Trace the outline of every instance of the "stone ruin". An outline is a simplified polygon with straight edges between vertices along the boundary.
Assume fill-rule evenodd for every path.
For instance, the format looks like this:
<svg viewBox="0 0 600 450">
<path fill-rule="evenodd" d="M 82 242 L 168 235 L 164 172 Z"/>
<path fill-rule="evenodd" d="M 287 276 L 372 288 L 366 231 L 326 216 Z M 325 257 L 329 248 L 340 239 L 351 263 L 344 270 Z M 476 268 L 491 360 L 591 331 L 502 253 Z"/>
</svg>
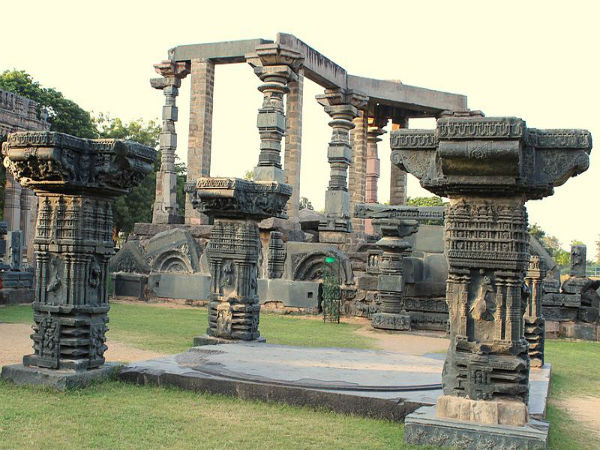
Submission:
<svg viewBox="0 0 600 450">
<path fill-rule="evenodd" d="M 188 181 L 210 176 L 213 89 L 216 65 L 247 62 L 262 82 L 263 103 L 258 112 L 257 124 L 261 140 L 259 161 L 254 173 L 254 181 L 274 181 L 292 186 L 292 193 L 285 206 L 286 219 L 278 217 L 264 219 L 257 224 L 261 243 L 258 258 L 258 296 L 264 307 L 286 312 L 319 312 L 321 307 L 322 276 L 325 257 L 334 256 L 341 266 L 342 307 L 343 313 L 369 317 L 379 311 L 381 302 L 377 287 L 381 250 L 371 219 L 353 215 L 357 204 L 377 202 L 377 184 L 379 173 L 379 142 L 385 126 L 391 120 L 393 129 L 407 127 L 409 118 L 437 117 L 445 110 L 462 110 L 466 108 L 466 97 L 407 85 L 397 81 L 378 80 L 351 75 L 343 68 L 292 35 L 279 33 L 274 42 L 263 39 L 179 46 L 169 50 L 169 60 L 154 66 L 161 77 L 151 80 L 152 87 L 163 91 L 165 98 L 160 146 L 162 157 L 152 224 L 137 224 L 124 247 L 111 263 L 115 297 L 179 299 L 196 303 L 209 302 L 210 271 L 205 249 L 212 232 L 209 218 L 202 210 L 193 208 L 193 191 L 187 192 L 185 217 L 181 217 L 176 208 L 174 158 L 177 142 L 174 125 L 177 120 L 176 98 L 182 81 L 191 77 L 191 95 L 188 152 Z M 436 225 L 430 220 L 420 226 L 418 232 L 410 237 L 412 270 L 406 274 L 405 303 L 411 303 L 411 327 L 446 330 L 447 310 L 444 300 L 447 271 L 443 254 L 441 219 Z M 304 76 L 326 89 L 316 100 L 331 119 L 332 137 L 326 149 L 331 175 L 325 196 L 325 214 L 299 209 L 302 115 Z M 193 264 L 192 256 L 180 255 L 186 269 L 150 266 L 147 246 L 160 242 L 161 252 L 170 253 L 179 246 L 182 235 L 172 230 L 179 230 L 197 243 L 200 264 Z M 392 165 L 390 192 L 391 205 L 400 205 L 406 202 L 406 173 Z M 176 282 L 182 275 L 193 281 L 186 285 Z"/>
<path fill-rule="evenodd" d="M 23 232 L 19 230 L 8 232 L 8 227 L 6 222 L 0 222 L 0 304 L 27 303 L 31 302 L 34 296 L 33 285 L 33 272 L 25 268 L 22 261 L 23 257 Z"/>
<path fill-rule="evenodd" d="M 22 365 L 3 366 L 2 377 L 21 383 L 37 384 L 48 383 L 63 387 L 70 387 L 107 375 L 113 368 L 105 363 L 104 356 L 109 307 L 107 288 L 109 258 L 114 254 L 112 204 L 115 199 L 140 183 L 152 169 L 156 154 L 156 150 L 131 142 L 109 139 L 89 140 L 53 132 L 21 132 L 10 134 L 2 149 L 6 165 L 12 176 L 25 187 L 35 191 L 40 201 L 34 245 L 36 254 L 35 281 L 35 301 L 33 305 L 33 354 L 24 356 Z"/>
</svg>

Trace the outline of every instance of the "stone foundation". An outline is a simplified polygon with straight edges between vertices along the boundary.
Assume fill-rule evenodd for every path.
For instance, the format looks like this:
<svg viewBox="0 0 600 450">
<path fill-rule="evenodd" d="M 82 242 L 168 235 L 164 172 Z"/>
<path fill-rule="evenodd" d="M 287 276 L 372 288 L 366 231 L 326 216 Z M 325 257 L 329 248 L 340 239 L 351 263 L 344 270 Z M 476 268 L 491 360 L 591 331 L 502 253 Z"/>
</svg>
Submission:
<svg viewBox="0 0 600 450">
<path fill-rule="evenodd" d="M 529 421 L 527 407 L 523 402 L 512 400 L 473 400 L 462 397 L 444 395 L 438 398 L 436 411 L 437 417 L 475 422 L 490 425 L 500 425 L 523 426 Z"/>
</svg>

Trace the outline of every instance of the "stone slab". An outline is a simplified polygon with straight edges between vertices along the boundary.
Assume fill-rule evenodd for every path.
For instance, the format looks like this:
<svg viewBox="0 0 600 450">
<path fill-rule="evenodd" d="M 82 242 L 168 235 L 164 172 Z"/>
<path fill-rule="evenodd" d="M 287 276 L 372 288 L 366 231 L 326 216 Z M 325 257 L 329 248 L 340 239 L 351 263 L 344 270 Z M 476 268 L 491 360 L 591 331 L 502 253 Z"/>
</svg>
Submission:
<svg viewBox="0 0 600 450">
<path fill-rule="evenodd" d="M 227 339 L 211 336 L 206 334 L 204 335 L 194 337 L 193 342 L 194 347 L 209 345 L 231 344 L 235 344 L 244 343 L 244 341 L 238 340 Z M 254 343 L 266 343 L 266 339 L 262 336 L 250 342 Z"/>
<path fill-rule="evenodd" d="M 382 313 L 378 313 L 373 315 L 372 320 L 372 325 L 374 328 L 381 329 L 394 330 L 405 331 L 410 330 L 411 326 L 411 319 L 410 315 L 406 314 L 396 314 Z"/>
<path fill-rule="evenodd" d="M 435 405 L 438 397 L 442 395 L 441 382 L 444 355 L 418 356 L 375 350 L 297 347 L 262 343 L 239 343 L 195 347 L 188 352 L 151 360 L 132 363 L 122 368 L 119 378 L 140 384 L 168 384 L 191 390 L 231 395 L 241 398 L 284 402 L 289 404 L 328 408 L 334 411 L 401 421 L 405 416 L 419 407 Z M 536 388 L 532 386 L 531 400 L 541 391 L 547 392 L 549 379 L 536 379 L 532 376 L 532 385 L 545 382 L 545 387 Z M 530 400 L 530 415 L 538 414 L 540 407 Z M 541 410 L 545 409 L 545 398 Z M 534 369 L 531 374 L 542 369 Z"/>
<path fill-rule="evenodd" d="M 261 305 L 267 302 L 282 302 L 284 306 L 310 309 L 317 311 L 319 300 L 319 283 L 310 281 L 294 281 L 282 279 L 258 279 L 258 293 Z"/>
<path fill-rule="evenodd" d="M 58 390 L 67 390 L 81 388 L 93 383 L 105 381 L 117 376 L 121 367 L 120 363 L 109 362 L 98 368 L 83 371 L 63 370 L 56 370 L 33 367 L 21 364 L 7 365 L 2 367 L 1 378 L 7 380 L 11 381 L 18 385 L 36 385 L 49 386 Z"/>
<path fill-rule="evenodd" d="M 405 441 L 411 444 L 429 445 L 435 448 L 458 448 L 466 450 L 509 449 L 536 450 L 546 449 L 549 430 L 549 423 L 532 419 L 527 426 L 487 425 L 464 421 L 436 418 L 436 407 L 422 407 L 406 417 L 405 422 Z"/>
<path fill-rule="evenodd" d="M 180 273 L 170 272 L 168 273 L 154 273 L 148 276 L 148 286 L 154 296 L 161 298 L 173 299 L 200 300 L 208 300 L 210 293 L 211 276 L 207 274 L 197 273 Z"/>
<path fill-rule="evenodd" d="M 32 289 L 18 288 L 20 289 L 0 289 L 0 305 L 6 305 L 24 303 L 33 303 L 35 296 L 35 291 Z"/>
</svg>

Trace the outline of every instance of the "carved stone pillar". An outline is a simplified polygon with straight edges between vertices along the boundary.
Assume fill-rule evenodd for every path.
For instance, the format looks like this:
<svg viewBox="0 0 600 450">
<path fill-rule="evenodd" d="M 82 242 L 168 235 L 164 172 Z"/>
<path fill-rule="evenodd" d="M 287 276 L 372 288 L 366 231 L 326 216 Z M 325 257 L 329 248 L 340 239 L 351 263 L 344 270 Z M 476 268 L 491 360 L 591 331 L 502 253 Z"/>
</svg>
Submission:
<svg viewBox="0 0 600 450">
<path fill-rule="evenodd" d="M 259 327 L 260 306 L 257 289 L 258 283 L 258 260 L 261 244 L 259 234 L 258 221 L 272 216 L 284 218 L 283 210 L 292 190 L 289 185 L 272 182 L 253 182 L 232 178 L 200 178 L 194 183 L 187 183 L 186 188 L 196 209 L 214 219 L 210 240 L 206 249 L 211 275 L 211 294 L 208 309 L 208 324 L 207 335 L 194 338 L 194 345 L 235 340 L 256 340 L 260 338 Z"/>
<path fill-rule="evenodd" d="M 286 121 L 283 96 L 289 91 L 288 82 L 298 80 L 297 72 L 301 66 L 303 59 L 302 55 L 294 51 L 282 47 L 277 43 L 258 45 L 255 54 L 247 55 L 246 60 L 254 69 L 255 74 L 260 78 L 263 83 L 258 89 L 263 93 L 263 103 L 258 112 L 257 125 L 261 139 L 259 161 L 254 171 L 253 180 L 258 181 L 275 181 L 281 183 L 285 183 L 285 175 L 281 167 L 281 141 L 286 129 Z"/>
<path fill-rule="evenodd" d="M 189 131 L 187 157 L 187 181 L 193 181 L 200 177 L 210 177 L 212 144 L 213 95 L 214 91 L 215 63 L 209 59 L 191 59 L 190 68 L 190 106 Z M 193 207 L 190 200 L 186 195 L 185 224 L 208 224 L 208 217 L 199 214 Z"/>
<path fill-rule="evenodd" d="M 542 312 L 542 283 L 545 276 L 545 272 L 542 268 L 540 257 L 535 255 L 531 255 L 529 261 L 525 282 L 528 288 L 529 294 L 524 316 L 524 334 L 529 344 L 529 354 L 531 367 L 542 367 L 544 363 L 545 322 Z"/>
<path fill-rule="evenodd" d="M 468 421 L 494 425 L 511 425 L 524 431 L 509 431 L 500 439 L 533 440 L 532 445 L 545 445 L 547 433 L 528 426 L 529 367 L 528 344 L 525 339 L 523 315 L 527 307 L 527 291 L 524 287 L 524 276 L 529 264 L 526 201 L 552 195 L 553 188 L 588 169 L 592 135 L 585 130 L 540 130 L 527 128 L 523 120 L 516 118 L 483 118 L 479 112 L 440 117 L 435 130 L 399 130 L 392 132 L 392 162 L 419 178 L 422 186 L 437 195 L 451 198 L 446 217 L 446 253 L 449 269 L 446 297 L 450 314 L 450 345 L 443 371 L 443 396 L 438 399 L 435 419 L 415 413 L 406 420 L 406 436 L 410 443 L 430 443 L 451 429 L 465 437 L 481 439 L 481 429 L 470 425 Z M 449 436 L 448 441 L 435 440 L 436 446 L 455 445 Z M 501 438 L 491 433 L 484 437 L 493 441 Z"/>
<path fill-rule="evenodd" d="M 586 277 L 586 257 L 587 249 L 585 245 L 571 245 L 570 272 L 570 277 Z"/>
<path fill-rule="evenodd" d="M 60 133 L 48 132 L 24 132 L 11 134 L 2 149 L 10 172 L 24 187 L 34 190 L 40 200 L 37 228 L 34 243 L 36 254 L 36 277 L 34 311 L 33 355 L 24 356 L 23 365 L 42 368 L 83 370 L 101 367 L 104 361 L 106 325 L 108 321 L 107 270 L 108 261 L 114 250 L 112 238 L 112 202 L 140 183 L 152 169 L 156 154 L 155 150 L 135 143 L 110 139 L 96 140 L 82 139 Z"/>
<path fill-rule="evenodd" d="M 332 136 L 328 149 L 328 159 L 331 169 L 331 175 L 325 199 L 325 208 L 326 220 L 319 224 L 320 238 L 322 242 L 327 232 L 348 233 L 352 231 L 350 216 L 350 200 L 348 191 L 347 178 L 348 167 L 352 162 L 352 149 L 349 138 L 349 131 L 354 128 L 353 119 L 359 115 L 359 110 L 364 108 L 368 99 L 364 94 L 351 91 L 343 91 L 339 89 L 327 89 L 323 95 L 318 95 L 317 100 L 324 108 L 326 113 L 330 115 L 332 119 L 329 124 L 332 128 Z"/>
<path fill-rule="evenodd" d="M 402 205 L 406 204 L 407 198 L 407 173 L 399 167 L 397 165 L 391 164 L 390 169 L 390 205 Z M 408 128 L 408 118 L 403 119 L 397 118 L 392 124 L 392 131 Z"/>
<path fill-rule="evenodd" d="M 20 184 L 15 180 L 11 174 L 7 171 L 6 175 L 5 198 L 3 219 L 7 224 L 8 231 L 20 230 L 21 222 L 21 193 L 22 189 Z"/>
<path fill-rule="evenodd" d="M 299 225 L 299 219 L 298 215 L 299 211 L 301 169 L 301 152 L 303 95 L 304 77 L 304 72 L 301 67 L 298 71 L 298 80 L 289 83 L 289 92 L 287 96 L 286 107 L 286 118 L 287 130 L 285 136 L 285 147 L 284 160 L 285 182 L 291 186 L 293 190 L 292 194 L 286 208 L 288 216 L 290 221 Z"/>
<path fill-rule="evenodd" d="M 365 192 L 365 201 L 368 203 L 378 203 L 378 179 L 380 175 L 380 160 L 378 156 L 378 144 L 381 140 L 380 136 L 386 132 L 383 129 L 387 123 L 387 118 L 380 118 L 370 117 L 368 120 L 367 145 Z M 365 233 L 369 234 L 373 234 L 374 230 L 371 219 L 365 219 Z"/>
<path fill-rule="evenodd" d="M 33 246 L 33 242 L 36 218 L 37 214 L 37 206 L 38 200 L 34 193 L 31 189 L 24 188 L 21 192 L 21 199 L 20 204 L 21 208 L 20 221 L 20 228 L 23 233 L 23 242 L 24 246 L 23 250 L 26 256 L 28 264 L 32 262 L 34 253 Z"/>
<path fill-rule="evenodd" d="M 177 137 L 175 124 L 178 119 L 178 109 L 176 105 L 176 99 L 181 81 L 189 72 L 189 63 L 166 61 L 154 66 L 157 73 L 161 74 L 163 78 L 155 78 L 150 80 L 152 87 L 163 91 L 165 98 L 165 104 L 162 111 L 162 128 L 160 136 L 161 166 L 156 175 L 156 196 L 153 211 L 153 223 L 157 224 L 174 223 L 182 223 L 183 219 L 178 213 L 176 194 L 177 176 L 175 165 L 175 154 L 177 146 Z"/>
</svg>

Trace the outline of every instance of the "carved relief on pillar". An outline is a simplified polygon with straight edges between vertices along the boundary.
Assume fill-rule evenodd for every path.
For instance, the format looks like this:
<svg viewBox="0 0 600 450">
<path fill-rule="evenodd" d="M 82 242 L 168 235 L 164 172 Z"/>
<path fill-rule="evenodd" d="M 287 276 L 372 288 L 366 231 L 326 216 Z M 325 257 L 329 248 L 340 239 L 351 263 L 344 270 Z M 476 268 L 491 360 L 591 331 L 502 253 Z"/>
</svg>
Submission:
<svg viewBox="0 0 600 450">
<path fill-rule="evenodd" d="M 524 320 L 524 334 L 529 344 L 529 351 L 530 363 L 532 367 L 542 367 L 544 363 L 545 320 L 542 314 L 542 285 L 545 274 L 539 256 L 531 254 L 525 279 L 528 290 L 527 304 L 525 309 Z"/>
<path fill-rule="evenodd" d="M 286 129 L 286 121 L 284 107 L 284 94 L 289 93 L 288 82 L 298 80 L 297 73 L 303 62 L 303 58 L 301 54 L 274 43 L 257 46 L 255 54 L 245 56 L 247 61 L 253 68 L 255 73 L 263 83 L 258 89 L 263 93 L 263 103 L 258 112 L 257 124 L 261 141 L 260 146 L 259 162 L 254 172 L 254 181 L 274 181 L 282 183 L 286 180 L 281 165 L 281 141 Z"/>
<path fill-rule="evenodd" d="M 340 89 L 327 89 L 323 95 L 317 95 L 317 101 L 324 106 L 325 112 L 333 119 L 328 123 L 332 128 L 332 137 L 328 147 L 328 159 L 331 169 L 330 180 L 326 194 L 325 205 L 326 221 L 319 225 L 320 231 L 328 231 L 351 232 L 350 207 L 347 179 L 348 168 L 352 162 L 352 149 L 350 144 L 349 133 L 354 127 L 352 120 L 359 115 L 359 109 L 364 109 L 369 98 L 361 93 L 353 91 L 344 91 Z"/>
<path fill-rule="evenodd" d="M 110 139 L 96 140 L 81 139 L 59 133 L 39 132 L 9 134 L 8 142 L 3 145 L 5 163 L 13 176 L 27 188 L 33 189 L 41 200 L 34 243 L 36 254 L 36 278 L 34 310 L 34 355 L 24 356 L 24 364 L 42 367 L 80 370 L 98 367 L 104 363 L 105 335 L 109 308 L 107 290 L 108 260 L 115 250 L 112 238 L 112 204 L 115 198 L 137 185 L 152 169 L 156 154 L 153 149 L 138 144 Z"/>
</svg>

